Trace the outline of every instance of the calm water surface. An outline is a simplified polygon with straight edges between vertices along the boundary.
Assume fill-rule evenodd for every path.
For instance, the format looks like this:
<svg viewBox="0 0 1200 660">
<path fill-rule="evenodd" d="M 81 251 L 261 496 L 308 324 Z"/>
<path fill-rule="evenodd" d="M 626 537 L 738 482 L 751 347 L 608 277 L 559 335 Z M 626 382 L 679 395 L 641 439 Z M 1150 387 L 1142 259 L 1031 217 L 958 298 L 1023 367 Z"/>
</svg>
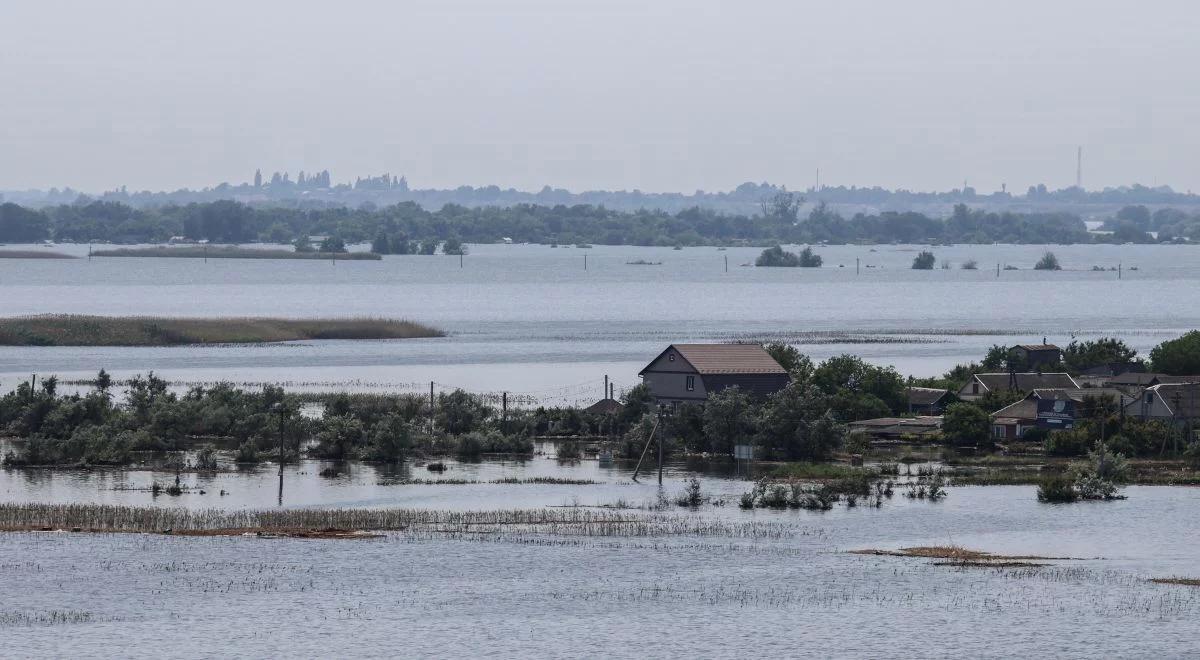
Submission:
<svg viewBox="0 0 1200 660">
<path fill-rule="evenodd" d="M 1148 583 L 1147 578 L 1196 574 L 1194 521 L 1200 489 L 1132 486 L 1125 501 L 1057 506 L 1037 503 L 1033 487 L 954 487 L 942 502 L 912 501 L 898 495 L 877 508 L 836 508 L 830 512 L 743 511 L 732 505 L 673 510 L 675 515 L 779 525 L 777 539 L 715 534 L 690 536 L 592 537 L 529 531 L 449 539 L 399 532 L 378 540 L 336 541 L 36 533 L 0 534 L 0 626 L 7 655 L 24 656 L 178 657 L 199 655 L 272 656 L 561 656 L 1012 657 L 1186 657 L 1194 655 L 1200 589 Z M 564 465 L 544 456 L 521 462 L 452 463 L 445 477 L 487 480 L 507 476 L 557 475 L 597 480 L 596 486 L 475 485 L 397 486 L 396 479 L 431 474 L 418 467 L 398 471 L 356 466 L 340 478 L 317 478 L 315 461 L 287 471 L 284 506 L 312 505 L 478 509 L 653 502 L 657 485 L 629 481 L 630 466 L 602 468 L 593 460 Z M 169 476 L 144 473 L 0 473 L 4 500 L 91 501 L 198 507 L 272 506 L 276 476 L 269 466 L 257 474 L 183 478 L 186 485 L 208 485 L 208 494 L 154 499 L 146 491 L 114 490 Z M 923 560 L 846 554 L 846 550 L 950 543 L 1001 553 L 1075 557 L 1038 568 L 953 568 Z M 750 487 L 749 482 L 706 472 L 705 491 L 730 498 Z M 666 495 L 681 491 L 687 467 L 674 464 L 667 474 Z M 38 623 L 53 612 L 70 612 L 69 623 Z M 210 488 L 230 489 L 224 498 Z"/>
<path fill-rule="evenodd" d="M 826 262 L 822 269 L 749 268 L 759 249 L 597 247 L 590 249 L 524 245 L 479 245 L 460 264 L 456 257 L 393 256 L 377 262 L 157 259 L 0 260 L 0 315 L 55 313 L 205 316 L 380 316 L 409 318 L 444 328 L 451 336 L 442 339 L 357 342 L 320 341 L 256 346 L 141 348 L 0 348 L 0 387 L 7 388 L 32 372 L 57 373 L 62 379 L 86 378 L 102 367 L 119 376 L 152 370 L 180 384 L 226 380 L 250 384 L 281 382 L 295 388 L 389 391 L 461 387 L 477 391 L 524 393 L 550 404 L 589 402 L 597 398 L 604 373 L 623 388 L 637 383 L 636 372 L 668 342 L 780 338 L 797 344 L 817 359 L 849 351 L 916 375 L 935 375 L 957 363 L 979 358 L 992 343 L 1055 341 L 1119 333 L 1143 353 L 1160 341 L 1200 325 L 1200 250 L 1193 246 L 1053 246 L 1066 271 L 1048 272 L 1030 270 L 1046 248 L 1039 246 L 949 246 L 929 248 L 952 269 L 914 272 L 908 265 L 921 246 L 832 246 L 817 249 Z M 979 271 L 958 268 L 969 258 L 978 261 Z M 86 245 L 54 248 L 86 255 Z M 996 272 L 996 264 L 1015 265 L 1019 270 Z M 1124 271 L 1092 272 L 1091 267 L 1118 267 Z M 662 265 L 629 265 L 640 260 Z"/>
</svg>

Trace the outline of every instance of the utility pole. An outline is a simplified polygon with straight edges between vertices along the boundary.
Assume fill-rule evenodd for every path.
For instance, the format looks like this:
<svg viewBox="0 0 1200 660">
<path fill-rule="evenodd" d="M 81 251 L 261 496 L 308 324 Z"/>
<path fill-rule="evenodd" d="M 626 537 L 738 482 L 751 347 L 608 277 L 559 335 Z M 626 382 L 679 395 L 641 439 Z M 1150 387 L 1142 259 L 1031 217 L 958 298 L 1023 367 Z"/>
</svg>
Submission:
<svg viewBox="0 0 1200 660">
<path fill-rule="evenodd" d="M 502 392 L 502 420 L 501 429 L 502 433 L 507 433 L 507 392 Z"/>
<path fill-rule="evenodd" d="M 273 406 L 279 416 L 278 443 L 278 476 L 279 480 L 278 491 L 278 504 L 282 506 L 283 493 L 284 473 L 284 405 L 280 402 L 276 402 Z"/>
<path fill-rule="evenodd" d="M 1076 184 L 1076 188 L 1082 190 L 1082 146 L 1077 147 L 1077 161 Z"/>
<path fill-rule="evenodd" d="M 658 483 L 661 488 L 663 481 L 663 466 L 665 429 L 658 436 Z M 667 415 L 665 406 L 660 405 L 659 412 L 660 426 L 665 425 Z"/>
<path fill-rule="evenodd" d="M 608 398 L 609 388 L 609 378 L 606 373 L 604 376 L 604 389 L 602 398 Z"/>
<path fill-rule="evenodd" d="M 432 380 L 430 384 L 429 405 L 429 431 L 431 437 L 434 433 L 434 383 Z"/>
</svg>

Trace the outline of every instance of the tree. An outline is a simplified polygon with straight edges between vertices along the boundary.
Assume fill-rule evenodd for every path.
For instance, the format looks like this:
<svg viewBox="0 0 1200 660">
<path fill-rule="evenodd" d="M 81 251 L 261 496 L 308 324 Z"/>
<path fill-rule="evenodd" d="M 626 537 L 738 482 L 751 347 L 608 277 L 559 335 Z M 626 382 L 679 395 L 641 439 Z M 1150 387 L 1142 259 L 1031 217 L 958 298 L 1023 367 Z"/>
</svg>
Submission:
<svg viewBox="0 0 1200 660">
<path fill-rule="evenodd" d="M 796 194 L 782 189 L 761 202 L 762 216 L 767 219 L 781 225 L 791 226 L 797 223 L 800 209 L 804 202 L 804 198 Z"/>
<path fill-rule="evenodd" d="M 883 402 L 886 407 L 892 411 L 897 411 L 907 406 L 907 400 L 904 380 L 894 368 L 871 365 L 855 355 L 842 355 L 830 358 L 819 365 L 813 372 L 813 383 L 828 395 L 837 395 L 843 391 L 858 395 L 870 395 Z M 871 401 L 867 407 L 874 407 Z"/>
<path fill-rule="evenodd" d="M 1073 372 L 1079 372 L 1100 365 L 1112 363 L 1129 363 L 1135 361 L 1137 357 L 1137 351 L 1131 348 L 1118 338 L 1104 337 L 1098 339 L 1080 342 L 1073 339 L 1063 351 L 1063 360 L 1069 370 Z"/>
<path fill-rule="evenodd" d="M 442 247 L 443 254 L 450 255 L 465 255 L 467 252 L 467 248 L 463 244 L 461 240 L 457 238 L 451 237 L 445 241 Z"/>
<path fill-rule="evenodd" d="M 799 266 L 808 268 L 821 267 L 823 262 L 822 257 L 814 253 L 810 247 L 805 247 L 799 257 Z"/>
<path fill-rule="evenodd" d="M 308 235 L 301 235 L 296 238 L 293 244 L 295 252 L 306 253 L 314 251 L 311 241 Z"/>
<path fill-rule="evenodd" d="M 994 344 L 988 351 L 981 365 L 984 368 L 993 371 L 1003 370 L 1010 359 L 1011 355 L 1009 347 L 1000 345 Z"/>
<path fill-rule="evenodd" d="M 756 260 L 755 265 L 759 267 L 797 267 L 801 265 L 800 259 L 793 253 L 784 251 L 781 246 L 777 245 L 773 247 L 765 249 Z"/>
<path fill-rule="evenodd" d="M 764 350 L 790 374 L 793 381 L 800 381 L 806 383 L 810 380 L 815 367 L 811 359 L 793 346 L 782 342 L 773 342 L 764 345 Z"/>
<path fill-rule="evenodd" d="M 378 254 L 391 254 L 392 252 L 388 235 L 381 230 L 376 236 L 372 243 L 372 247 L 371 251 Z"/>
<path fill-rule="evenodd" d="M 914 257 L 911 268 L 921 270 L 932 270 L 936 262 L 936 259 L 932 252 L 926 251 L 922 251 L 915 257 Z"/>
<path fill-rule="evenodd" d="M 111 376 L 102 368 L 98 373 L 94 383 L 96 390 L 107 397 L 109 388 L 111 387 L 113 382 Z"/>
<path fill-rule="evenodd" d="M 726 388 L 709 396 L 704 407 L 704 432 L 708 440 L 709 450 L 717 454 L 732 455 L 734 445 L 748 444 L 754 430 L 754 407 L 749 397 L 740 387 L 735 386 Z"/>
<path fill-rule="evenodd" d="M 828 397 L 817 388 L 808 384 L 793 380 L 783 388 L 770 396 L 762 407 L 759 426 L 758 443 L 770 455 L 778 454 L 785 458 L 796 459 L 821 460 L 833 448 L 820 443 L 824 437 L 813 438 L 810 434 L 812 423 L 828 413 Z"/>
<path fill-rule="evenodd" d="M 1062 269 L 1060 264 L 1053 252 L 1047 251 L 1038 262 L 1034 266 L 1034 270 L 1048 270 L 1057 271 Z"/>
<path fill-rule="evenodd" d="M 990 422 L 989 415 L 977 406 L 966 403 L 955 403 L 947 407 L 943 418 L 942 433 L 946 440 L 957 446 L 974 446 L 990 444 Z"/>
<path fill-rule="evenodd" d="M 1191 375 L 1200 374 L 1200 330 L 1193 330 L 1174 340 L 1164 341 L 1151 350 L 1150 355 L 1152 366 L 1155 371 L 1172 375 Z"/>
<path fill-rule="evenodd" d="M 324 239 L 321 244 L 319 251 L 325 253 L 344 253 L 347 251 L 345 241 L 340 237 L 336 235 L 331 235 Z"/>
</svg>

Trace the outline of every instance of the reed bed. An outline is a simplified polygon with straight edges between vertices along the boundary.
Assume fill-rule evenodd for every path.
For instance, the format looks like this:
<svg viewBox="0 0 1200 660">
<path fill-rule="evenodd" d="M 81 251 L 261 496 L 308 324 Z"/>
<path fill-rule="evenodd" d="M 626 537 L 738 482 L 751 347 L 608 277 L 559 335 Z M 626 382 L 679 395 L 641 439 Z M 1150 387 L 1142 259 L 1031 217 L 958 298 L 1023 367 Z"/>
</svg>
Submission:
<svg viewBox="0 0 1200 660">
<path fill-rule="evenodd" d="M 90 254 L 95 257 L 199 258 L 274 259 L 325 260 L 382 260 L 381 254 L 367 252 L 297 252 L 292 250 L 247 248 L 228 246 L 187 246 L 179 247 L 157 246 L 142 248 L 119 248 L 96 250 Z"/>
<path fill-rule="evenodd" d="M 0 250 L 0 259 L 75 259 L 75 256 L 59 252 L 30 250 Z"/>
<path fill-rule="evenodd" d="M 255 343 L 323 339 L 389 339 L 445 336 L 440 330 L 405 320 L 370 318 L 349 318 L 343 319 L 213 318 L 120 317 L 70 315 L 39 315 L 0 318 L 0 345 L 71 346 L 156 346 L 202 344 Z"/>
<path fill-rule="evenodd" d="M 765 522 L 737 522 L 702 518 L 697 516 L 639 515 L 579 508 L 478 511 L 457 511 L 402 509 L 368 509 L 190 510 L 179 508 L 144 507 L 92 504 L 72 504 L 0 503 L 0 530 L 12 531 L 57 530 L 160 533 L 168 531 L 181 533 L 226 530 L 292 533 L 299 530 L 397 531 L 418 528 L 441 534 L 494 534 L 500 532 L 527 532 L 554 536 L 629 537 L 682 536 L 771 539 L 791 537 L 796 532 L 791 525 Z"/>
</svg>

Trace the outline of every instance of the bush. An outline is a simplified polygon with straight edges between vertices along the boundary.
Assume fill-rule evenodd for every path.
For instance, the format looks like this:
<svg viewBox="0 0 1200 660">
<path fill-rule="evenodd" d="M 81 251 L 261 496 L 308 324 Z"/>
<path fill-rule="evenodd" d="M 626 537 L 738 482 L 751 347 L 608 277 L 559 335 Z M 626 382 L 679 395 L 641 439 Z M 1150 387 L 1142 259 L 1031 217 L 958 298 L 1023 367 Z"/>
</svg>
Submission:
<svg viewBox="0 0 1200 660">
<path fill-rule="evenodd" d="M 560 460 L 578 460 L 581 456 L 581 451 L 577 442 L 571 441 L 561 441 L 556 444 L 556 458 Z"/>
<path fill-rule="evenodd" d="M 914 257 L 911 268 L 919 270 L 932 270 L 936 262 L 936 259 L 933 253 L 928 251 L 922 251 L 915 257 Z"/>
<path fill-rule="evenodd" d="M 1191 442 L 1183 453 L 1183 457 L 1185 462 L 1188 467 L 1194 470 L 1200 470 L 1200 442 Z"/>
<path fill-rule="evenodd" d="M 961 269 L 968 270 L 976 270 L 978 266 L 976 260 L 972 259 L 969 259 L 961 264 Z"/>
<path fill-rule="evenodd" d="M 801 260 L 796 254 L 789 252 L 783 250 L 781 246 L 777 245 L 773 247 L 765 249 L 755 261 L 755 265 L 759 267 L 797 267 L 801 266 Z"/>
<path fill-rule="evenodd" d="M 869 435 L 864 431 L 860 429 L 853 430 L 846 436 L 845 449 L 848 453 L 862 455 L 867 454 L 871 448 L 871 443 Z"/>
<path fill-rule="evenodd" d="M 1067 430 L 1058 430 L 1049 432 L 1044 442 L 1044 453 L 1050 456 L 1070 457 L 1083 455 L 1087 450 L 1089 443 L 1088 433 L 1082 428 Z"/>
<path fill-rule="evenodd" d="M 1074 502 L 1078 500 L 1079 496 L 1075 489 L 1073 479 L 1066 475 L 1060 473 L 1043 476 L 1040 481 L 1037 492 L 1038 501 L 1055 503 Z"/>
<path fill-rule="evenodd" d="M 258 451 L 258 444 L 256 438 L 250 438 L 240 444 L 235 455 L 235 462 L 240 463 L 257 463 L 261 460 Z"/>
<path fill-rule="evenodd" d="M 1050 270 L 1057 271 L 1062 269 L 1054 253 L 1047 251 L 1038 262 L 1034 266 L 1034 270 Z"/>
<path fill-rule="evenodd" d="M 219 467 L 216 454 L 216 448 L 211 444 L 205 444 L 197 450 L 194 466 L 196 470 L 212 472 L 218 470 Z"/>
<path fill-rule="evenodd" d="M 991 444 L 989 415 L 982 409 L 969 403 L 954 403 L 947 407 L 943 419 L 942 434 L 945 439 L 956 446 L 975 446 Z"/>
<path fill-rule="evenodd" d="M 703 495 L 700 481 L 694 477 L 689 480 L 684 491 L 677 496 L 675 501 L 678 506 L 697 507 L 704 503 L 708 499 Z"/>
</svg>

